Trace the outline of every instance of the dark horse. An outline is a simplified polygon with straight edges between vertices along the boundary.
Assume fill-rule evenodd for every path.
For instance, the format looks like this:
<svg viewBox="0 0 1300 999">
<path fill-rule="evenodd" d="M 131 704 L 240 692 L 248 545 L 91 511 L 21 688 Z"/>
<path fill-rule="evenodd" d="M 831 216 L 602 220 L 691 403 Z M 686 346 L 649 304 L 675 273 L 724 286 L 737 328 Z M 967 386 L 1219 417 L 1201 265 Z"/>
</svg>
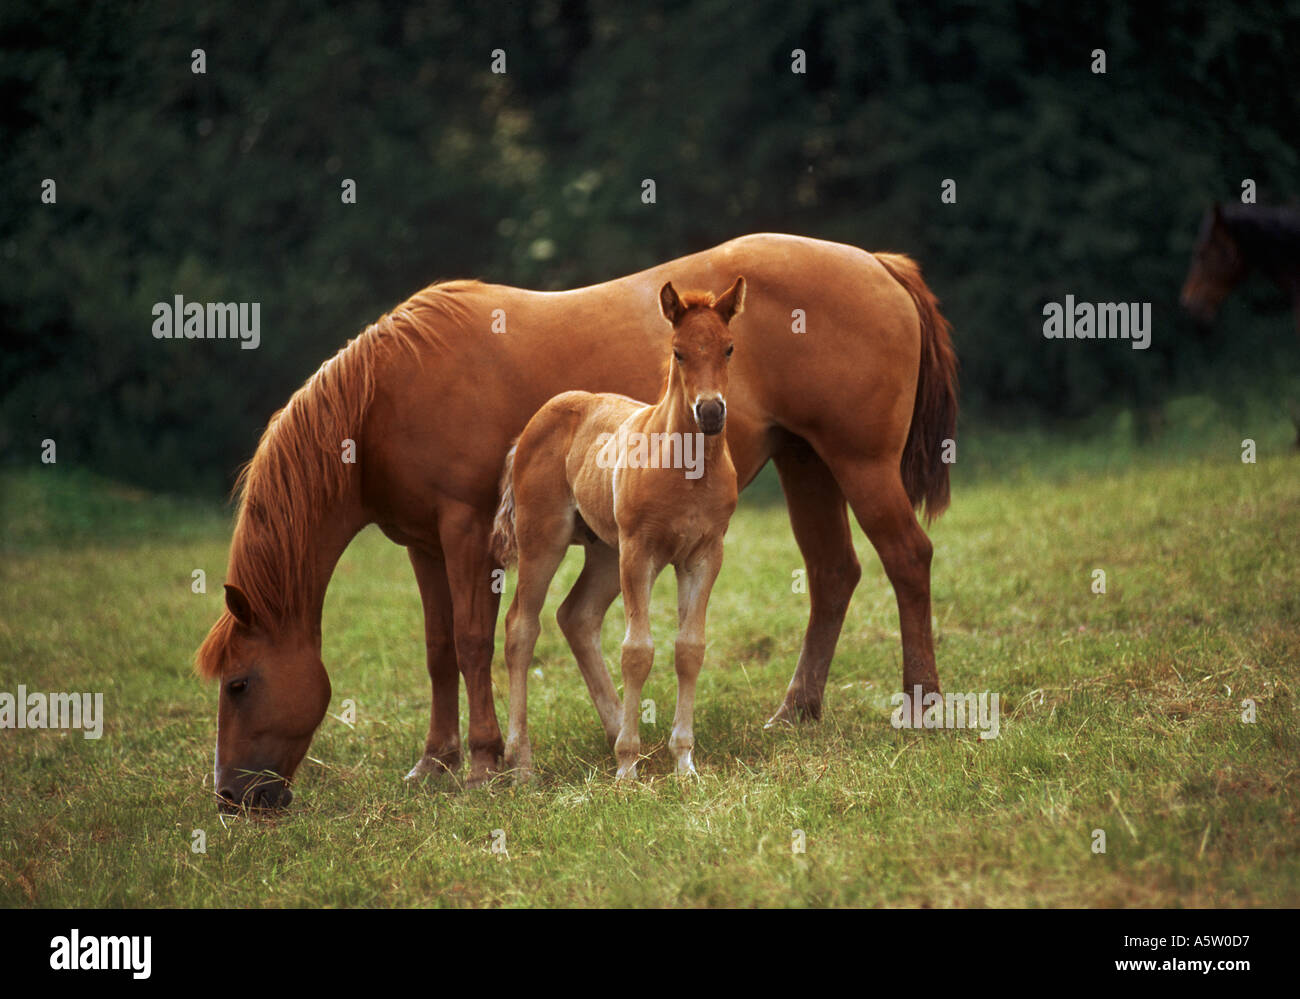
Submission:
<svg viewBox="0 0 1300 999">
<path fill-rule="evenodd" d="M 1214 205 L 1204 216 L 1180 299 L 1182 306 L 1198 322 L 1207 325 L 1213 322 L 1224 299 L 1254 268 L 1268 277 L 1291 299 L 1298 334 L 1300 330 L 1300 209 L 1251 205 Z"/>
<path fill-rule="evenodd" d="M 423 601 L 432 708 L 425 750 L 410 776 L 457 770 L 460 764 L 459 675 L 466 681 L 469 715 L 470 784 L 482 782 L 498 765 L 504 749 L 490 685 L 501 572 L 489 546 L 503 460 L 530 417 L 552 396 L 573 389 L 655 399 L 665 380 L 670 330 L 662 321 L 657 297 L 667 281 L 694 288 L 722 287 L 739 273 L 747 277 L 746 309 L 734 322 L 739 342 L 727 402 L 726 439 L 742 489 L 770 459 L 776 465 L 810 581 L 810 618 L 795 673 L 773 722 L 820 716 L 828 668 L 860 570 L 846 514 L 849 506 L 883 562 L 899 606 L 904 691 L 939 689 L 931 631 L 930 570 L 932 547 L 913 510 L 936 515 L 949 503 L 949 470 L 941 455 L 956 422 L 956 364 L 947 324 L 915 264 L 906 257 L 788 235 L 755 234 L 587 289 L 545 293 L 470 281 L 444 282 L 419 291 L 342 348 L 273 416 L 240 480 L 241 499 L 227 573 L 226 608 L 196 655 L 200 673 L 220 681 L 215 789 L 225 807 L 276 807 L 290 801 L 289 783 L 327 709 L 332 689 L 321 658 L 321 615 L 326 586 L 349 541 L 370 522 L 408 550 Z M 615 595 L 587 565 L 557 615 L 567 635 L 582 621 L 603 615 Z"/>
</svg>

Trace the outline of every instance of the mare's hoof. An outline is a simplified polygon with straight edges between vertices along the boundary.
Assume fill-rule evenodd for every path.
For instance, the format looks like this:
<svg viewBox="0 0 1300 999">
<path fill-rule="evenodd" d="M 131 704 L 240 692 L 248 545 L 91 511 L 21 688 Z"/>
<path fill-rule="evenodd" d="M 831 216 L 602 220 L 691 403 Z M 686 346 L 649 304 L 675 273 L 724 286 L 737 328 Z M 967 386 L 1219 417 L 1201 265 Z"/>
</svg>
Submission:
<svg viewBox="0 0 1300 999">
<path fill-rule="evenodd" d="M 472 764 L 466 782 L 466 789 L 474 789 L 482 787 L 490 783 L 503 772 L 501 766 L 503 761 L 499 758 L 492 763 L 478 763 Z"/>
<path fill-rule="evenodd" d="M 776 712 L 764 725 L 765 731 L 787 726 L 792 727 L 807 721 L 818 721 L 821 716 L 820 706 L 804 705 L 784 701 Z"/>
<path fill-rule="evenodd" d="M 426 755 L 420 759 L 405 777 L 405 781 L 418 782 L 429 776 L 436 777 L 452 774 L 454 772 L 451 766 L 436 757 Z"/>
</svg>

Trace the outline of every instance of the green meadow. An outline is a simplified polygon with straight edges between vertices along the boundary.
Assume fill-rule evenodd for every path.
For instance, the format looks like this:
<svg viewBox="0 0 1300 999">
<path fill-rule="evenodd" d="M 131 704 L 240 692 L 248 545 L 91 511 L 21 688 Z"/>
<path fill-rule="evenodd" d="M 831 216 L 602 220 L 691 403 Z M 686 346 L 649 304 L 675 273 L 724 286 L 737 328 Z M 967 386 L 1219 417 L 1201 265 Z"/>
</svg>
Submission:
<svg viewBox="0 0 1300 999">
<path fill-rule="evenodd" d="M 575 549 L 554 582 L 529 692 L 537 782 L 467 791 L 452 780 L 415 787 L 402 779 L 423 748 L 429 702 L 418 592 L 405 554 L 371 527 L 346 552 L 326 599 L 323 650 L 335 697 L 296 781 L 295 804 L 280 818 L 219 817 L 211 797 L 216 690 L 192 675 L 192 654 L 219 613 L 231 520 L 229 507 L 148 494 L 60 465 L 3 472 L 3 556 L 0 560 L 0 690 L 103 691 L 106 716 L 101 740 L 66 731 L 0 730 L 0 906 L 1035 906 L 1292 906 L 1300 904 L 1297 677 L 1300 654 L 1300 461 L 1283 418 L 1259 423 L 1255 464 L 1241 462 L 1241 422 L 1190 400 L 1144 445 L 1125 416 L 1083 439 L 1043 432 L 964 431 L 950 511 L 932 526 L 934 626 L 944 689 L 1000 694 L 1000 732 L 898 730 L 889 721 L 902 670 L 895 599 L 870 545 L 858 534 L 863 571 L 832 668 L 822 722 L 764 731 L 794 668 L 809 606 L 795 573 L 802 565 L 770 470 L 741 500 L 709 611 L 709 644 L 696 718 L 698 780 L 675 778 L 666 746 L 675 695 L 671 572 L 655 591 L 656 665 L 646 689 L 657 719 L 641 727 L 649 760 L 635 785 L 615 786 L 613 757 L 552 613 L 579 566 Z M 603 633 L 608 662 L 616 666 L 623 612 L 616 602 Z M 506 720 L 500 627 L 495 672 L 498 718 Z M 206 594 L 191 593 L 192 570 L 206 571 Z M 342 721 L 343 700 L 354 701 L 355 722 Z"/>
</svg>

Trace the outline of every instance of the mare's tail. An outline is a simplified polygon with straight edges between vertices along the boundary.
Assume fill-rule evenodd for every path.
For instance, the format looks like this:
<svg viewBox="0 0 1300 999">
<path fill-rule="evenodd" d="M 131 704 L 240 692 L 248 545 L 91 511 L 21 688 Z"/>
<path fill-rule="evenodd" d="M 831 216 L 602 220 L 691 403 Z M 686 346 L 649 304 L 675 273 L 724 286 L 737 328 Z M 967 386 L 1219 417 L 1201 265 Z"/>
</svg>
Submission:
<svg viewBox="0 0 1300 999">
<path fill-rule="evenodd" d="M 954 438 L 958 408 L 957 389 L 957 362 L 951 339 L 951 326 L 939 311 L 937 299 L 922 279 L 919 266 L 909 257 L 901 254 L 875 253 L 875 257 L 912 297 L 920 319 L 921 329 L 921 354 L 913 416 L 901 461 L 901 473 L 906 492 L 915 509 L 924 511 L 928 522 L 948 508 L 950 498 L 949 465 L 942 459 L 943 441 Z"/>
</svg>

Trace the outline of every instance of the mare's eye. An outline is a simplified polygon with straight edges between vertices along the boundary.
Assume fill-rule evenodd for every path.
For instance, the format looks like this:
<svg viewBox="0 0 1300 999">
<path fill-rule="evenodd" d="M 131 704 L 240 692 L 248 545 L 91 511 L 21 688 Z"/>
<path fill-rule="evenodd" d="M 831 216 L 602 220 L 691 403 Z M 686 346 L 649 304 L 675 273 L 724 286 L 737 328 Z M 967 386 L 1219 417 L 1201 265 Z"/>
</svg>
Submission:
<svg viewBox="0 0 1300 999">
<path fill-rule="evenodd" d="M 684 358 L 681 352 L 675 349 L 674 349 L 673 353 L 676 360 L 680 362 L 684 360 Z"/>
<path fill-rule="evenodd" d="M 725 357 L 730 358 L 734 351 L 734 345 L 729 345 L 725 353 Z"/>
<path fill-rule="evenodd" d="M 248 679 L 238 679 L 229 682 L 226 689 L 231 696 L 236 696 L 244 692 L 248 686 Z"/>
</svg>

